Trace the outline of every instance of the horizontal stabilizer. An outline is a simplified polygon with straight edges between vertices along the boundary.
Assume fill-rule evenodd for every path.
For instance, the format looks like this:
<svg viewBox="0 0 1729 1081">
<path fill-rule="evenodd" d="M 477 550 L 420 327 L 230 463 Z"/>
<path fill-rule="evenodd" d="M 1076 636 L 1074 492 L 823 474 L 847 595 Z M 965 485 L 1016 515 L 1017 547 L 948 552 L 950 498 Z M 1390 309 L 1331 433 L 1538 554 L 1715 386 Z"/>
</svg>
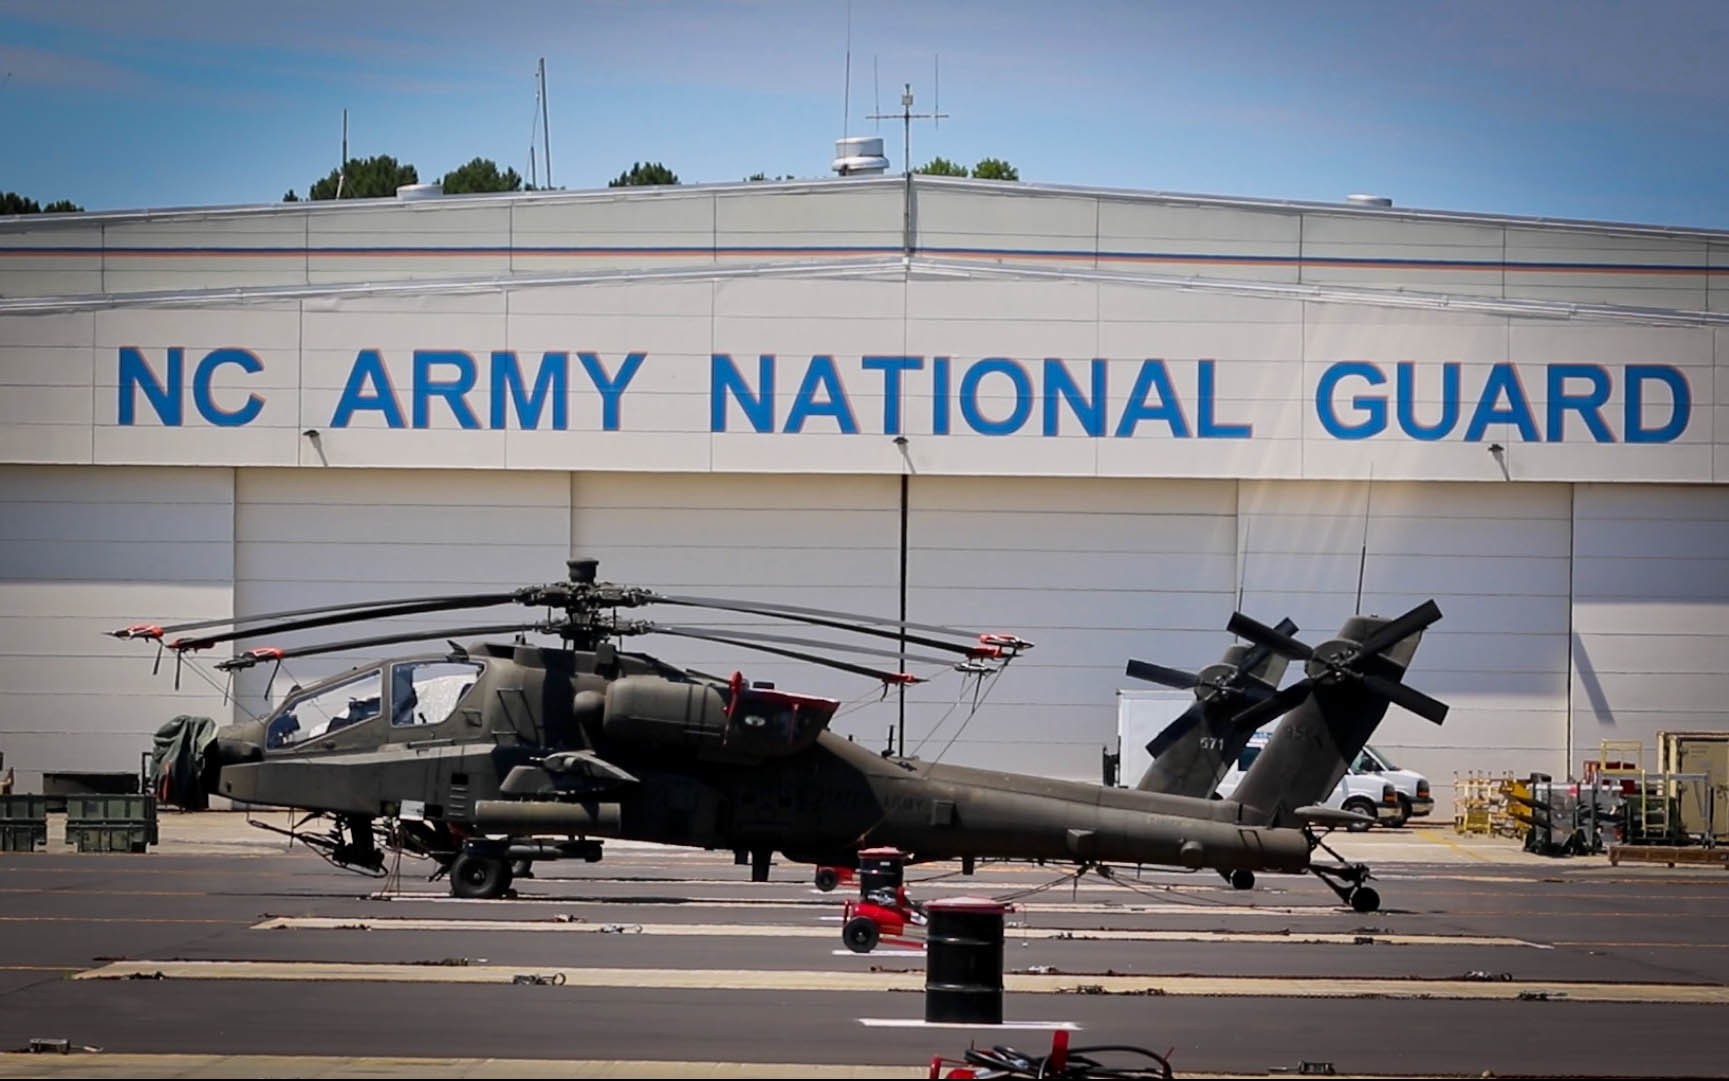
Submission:
<svg viewBox="0 0 1729 1081">
<path fill-rule="evenodd" d="M 1370 816 L 1351 811 L 1316 805 L 1310 805 L 1295 809 L 1294 814 L 1303 824 L 1330 827 L 1346 827 L 1368 823 L 1372 824 L 1377 820 Z"/>
</svg>

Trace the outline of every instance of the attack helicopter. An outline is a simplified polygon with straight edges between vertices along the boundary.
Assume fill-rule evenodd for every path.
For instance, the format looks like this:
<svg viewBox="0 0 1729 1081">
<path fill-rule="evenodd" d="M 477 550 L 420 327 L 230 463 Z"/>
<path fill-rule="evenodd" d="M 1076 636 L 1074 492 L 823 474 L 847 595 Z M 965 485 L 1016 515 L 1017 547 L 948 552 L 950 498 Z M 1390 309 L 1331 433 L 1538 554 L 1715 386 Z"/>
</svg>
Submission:
<svg viewBox="0 0 1729 1081">
<path fill-rule="evenodd" d="M 549 610 L 542 621 L 382 635 L 320 646 L 248 649 L 216 665 L 225 671 L 322 652 L 443 638 L 450 649 L 361 666 L 292 692 L 269 715 L 218 730 L 198 758 L 198 787 L 243 804 L 300 808 L 332 820 L 328 833 L 298 835 L 337 864 L 376 873 L 384 866 L 380 843 L 432 858 L 460 897 L 500 897 L 536 860 L 602 858 L 605 840 L 623 839 L 733 851 L 763 881 L 775 850 L 794 862 L 851 866 L 861 848 L 893 845 L 916 861 L 1002 859 L 1315 873 L 1361 911 L 1379 904 L 1359 864 L 1327 870 L 1310 859 L 1321 835 L 1349 814 L 1314 805 L 1336 782 L 1393 700 L 1439 720 L 1447 707 L 1399 682 L 1423 629 L 1441 617 L 1432 601 L 1394 620 L 1355 616 L 1338 638 L 1314 649 L 1238 613 L 1228 628 L 1280 657 L 1305 659 L 1307 678 L 1257 701 L 1235 722 L 1253 727 L 1291 711 L 1232 801 L 1145 792 L 936 763 L 875 752 L 828 730 L 839 702 L 692 670 L 616 646 L 617 637 L 650 633 L 696 638 L 821 663 L 893 686 L 915 682 L 911 675 L 787 648 L 796 640 L 619 618 L 619 611 L 661 604 L 747 613 L 888 639 L 907 646 L 949 654 L 964 672 L 992 671 L 1033 647 L 1022 638 L 783 605 L 672 595 L 597 580 L 596 560 L 575 559 L 566 580 L 499 593 L 358 603 L 165 627 L 138 624 L 111 634 L 154 641 L 178 658 L 228 642 L 365 620 L 513 603 Z M 561 648 L 528 644 L 524 632 L 559 635 Z M 513 634 L 518 641 L 457 643 L 459 636 Z"/>
</svg>

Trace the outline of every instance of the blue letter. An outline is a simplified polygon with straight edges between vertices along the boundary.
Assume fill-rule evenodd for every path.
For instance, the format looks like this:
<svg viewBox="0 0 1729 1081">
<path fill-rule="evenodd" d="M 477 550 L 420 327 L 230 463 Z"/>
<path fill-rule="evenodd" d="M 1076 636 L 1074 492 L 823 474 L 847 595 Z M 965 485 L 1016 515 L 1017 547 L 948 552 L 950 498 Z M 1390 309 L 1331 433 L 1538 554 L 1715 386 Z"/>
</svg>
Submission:
<svg viewBox="0 0 1729 1081">
<path fill-rule="evenodd" d="M 765 433 L 773 431 L 774 399 L 774 354 L 761 354 L 759 360 L 759 378 L 760 394 L 753 396 L 729 354 L 713 353 L 711 357 L 711 432 L 726 432 L 726 394 L 730 390 L 749 421 L 757 432 Z"/>
<path fill-rule="evenodd" d="M 1060 358 L 1046 358 L 1044 362 L 1044 397 L 1043 436 L 1055 436 L 1059 434 L 1058 399 L 1066 400 L 1087 435 L 1096 437 L 1104 435 L 1107 365 L 1105 360 L 1096 358 L 1091 361 L 1091 400 L 1082 397 L 1079 387 Z"/>
<path fill-rule="evenodd" d="M 1116 437 L 1132 436 L 1139 421 L 1162 419 L 1169 423 L 1173 437 L 1187 438 L 1190 434 L 1181 406 L 1170 383 L 1167 371 L 1161 358 L 1144 360 L 1114 433 Z M 1147 401 L 1148 392 L 1156 390 L 1159 402 L 1156 406 Z"/>
<path fill-rule="evenodd" d="M 628 354 L 617 375 L 609 379 L 602 363 L 595 353 L 584 352 L 579 354 L 585 369 L 602 398 L 603 411 L 602 430 L 617 431 L 619 426 L 619 398 L 632 380 L 643 362 L 645 354 L 637 351 Z"/>
<path fill-rule="evenodd" d="M 1549 366 L 1547 384 L 1547 442 L 1564 442 L 1564 411 L 1577 410 L 1596 443 L 1612 443 L 1617 440 L 1602 419 L 1600 411 L 1611 395 L 1611 382 L 1608 373 L 1598 366 L 1581 364 L 1575 365 L 1558 364 Z M 1570 378 L 1586 379 L 1592 383 L 1592 389 L 1582 394 L 1568 394 L 1564 382 Z"/>
<path fill-rule="evenodd" d="M 1007 435 L 1019 430 L 1031 414 L 1033 393 L 1030 377 L 1018 362 L 1008 358 L 995 357 L 983 359 L 971 366 L 963 377 L 959 391 L 961 411 L 965 420 L 977 433 L 988 435 Z M 1009 416 L 1002 421 L 992 422 L 982 414 L 978 400 L 978 386 L 985 375 L 1002 372 L 1012 380 L 1016 400 Z"/>
<path fill-rule="evenodd" d="M 135 424 L 135 391 L 141 388 L 163 424 L 167 426 L 182 425 L 183 347 L 171 347 L 167 350 L 166 375 L 158 384 L 141 350 L 135 347 L 120 347 L 118 372 L 118 425 L 129 426 Z"/>
<path fill-rule="evenodd" d="M 1339 362 L 1329 367 L 1322 375 L 1318 383 L 1316 394 L 1317 415 L 1326 431 L 1335 438 L 1352 440 L 1367 438 L 1386 430 L 1386 403 L 1383 397 L 1360 396 L 1352 399 L 1352 406 L 1366 414 L 1366 419 L 1354 426 L 1348 427 L 1339 422 L 1332 398 L 1338 383 L 1348 376 L 1361 377 L 1372 386 L 1384 384 L 1385 376 L 1378 366 L 1367 362 Z"/>
<path fill-rule="evenodd" d="M 329 426 L 335 428 L 347 428 L 355 410 L 372 409 L 380 411 L 389 427 L 396 430 L 405 426 L 400 406 L 378 349 L 370 349 L 359 352 Z M 363 393 L 363 387 L 369 383 L 373 389 L 371 394 Z"/>
<path fill-rule="evenodd" d="M 443 350 L 416 350 L 414 354 L 413 395 L 413 428 L 422 429 L 430 427 L 429 406 L 432 397 L 444 397 L 460 426 L 465 429 L 478 429 L 480 424 L 463 396 L 473 388 L 478 376 L 473 358 L 467 352 Z M 452 365 L 458 369 L 455 377 L 447 382 L 433 379 L 432 370 L 434 365 Z"/>
<path fill-rule="evenodd" d="M 934 435 L 943 435 L 950 434 L 950 414 L 949 391 L 950 358 L 945 356 L 933 357 L 933 378 L 932 403 L 933 415 L 932 430 Z"/>
<path fill-rule="evenodd" d="M 861 362 L 866 371 L 879 370 L 884 373 L 884 389 L 883 434 L 896 435 L 901 433 L 901 420 L 902 372 L 910 370 L 922 370 L 924 360 L 919 356 L 884 356 L 866 355 Z"/>
<path fill-rule="evenodd" d="M 1517 368 L 1509 362 L 1500 362 L 1493 366 L 1464 437 L 1467 442 L 1481 441 L 1488 425 L 1493 422 L 1517 423 L 1522 440 L 1537 441 L 1541 438 L 1527 396 L 1523 390 Z M 1506 395 L 1508 403 L 1505 409 L 1497 409 L 1494 404 L 1502 394 Z"/>
<path fill-rule="evenodd" d="M 1625 391 L 1625 438 L 1628 443 L 1659 443 L 1673 441 L 1687 428 L 1690 417 L 1690 388 L 1684 374 L 1673 367 L 1660 365 L 1628 365 L 1625 371 L 1627 384 Z M 1672 412 L 1669 421 L 1660 428 L 1650 429 L 1643 428 L 1643 383 L 1652 379 L 1664 383 L 1670 388 L 1672 399 Z"/>
<path fill-rule="evenodd" d="M 235 364 L 251 375 L 262 371 L 263 365 L 251 351 L 235 348 L 225 348 L 211 351 L 199 365 L 194 375 L 194 403 L 200 414 L 210 423 L 222 427 L 242 426 L 256 418 L 262 408 L 264 400 L 257 394 L 249 394 L 247 401 L 239 408 L 231 412 L 221 410 L 215 403 L 211 393 L 211 382 L 215 369 L 225 364 Z"/>
<path fill-rule="evenodd" d="M 1215 422 L 1214 415 L 1215 401 L 1214 360 L 1204 359 L 1198 361 L 1198 396 L 1199 394 L 1197 433 L 1200 438 L 1249 438 L 1252 434 L 1252 426 L 1247 424 L 1220 425 Z"/>
<path fill-rule="evenodd" d="M 800 433 L 807 417 L 815 415 L 836 417 L 839 431 L 844 434 L 858 434 L 857 424 L 834 364 L 832 356 L 816 355 L 812 359 L 789 413 L 784 432 Z M 819 403 L 815 397 L 820 388 L 827 399 Z"/>
<path fill-rule="evenodd" d="M 1408 436 L 1423 441 L 1438 440 L 1449 434 L 1457 422 L 1460 409 L 1460 365 L 1454 361 L 1442 364 L 1442 409 L 1440 421 L 1431 426 L 1423 426 L 1415 419 L 1415 363 L 1401 362 L 1397 364 L 1396 393 L 1398 421 L 1401 428 Z"/>
<path fill-rule="evenodd" d="M 490 428 L 497 430 L 507 427 L 506 406 L 514 404 L 519 426 L 526 431 L 539 428 L 541 415 L 549 398 L 552 406 L 552 425 L 554 430 L 566 430 L 568 426 L 568 352 L 544 352 L 531 394 L 525 387 L 515 351 L 494 351 L 491 355 L 491 395 Z"/>
</svg>

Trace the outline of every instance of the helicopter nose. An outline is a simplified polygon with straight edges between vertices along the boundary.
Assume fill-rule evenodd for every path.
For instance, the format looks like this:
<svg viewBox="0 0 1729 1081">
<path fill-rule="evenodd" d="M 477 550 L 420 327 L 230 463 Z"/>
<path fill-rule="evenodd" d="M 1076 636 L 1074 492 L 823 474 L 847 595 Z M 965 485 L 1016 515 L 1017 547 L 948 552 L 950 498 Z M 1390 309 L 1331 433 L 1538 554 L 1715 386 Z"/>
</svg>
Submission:
<svg viewBox="0 0 1729 1081">
<path fill-rule="evenodd" d="M 213 755 L 218 766 L 234 765 L 263 760 L 262 725 L 255 723 L 243 723 L 219 729 L 213 742 Z"/>
</svg>

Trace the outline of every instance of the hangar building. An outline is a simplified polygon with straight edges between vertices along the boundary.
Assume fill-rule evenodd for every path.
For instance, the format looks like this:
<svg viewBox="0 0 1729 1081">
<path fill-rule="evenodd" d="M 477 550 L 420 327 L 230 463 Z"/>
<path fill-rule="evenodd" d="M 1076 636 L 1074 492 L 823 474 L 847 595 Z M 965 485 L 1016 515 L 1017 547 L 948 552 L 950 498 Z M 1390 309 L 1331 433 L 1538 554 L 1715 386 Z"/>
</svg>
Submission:
<svg viewBox="0 0 1729 1081">
<path fill-rule="evenodd" d="M 178 713 L 225 717 L 261 707 L 268 672 L 243 673 L 232 702 L 199 670 L 153 672 L 150 646 L 102 636 L 118 626 L 556 581 L 572 555 L 598 556 L 602 578 L 671 592 L 762 599 L 895 616 L 905 570 L 908 619 L 1018 633 L 1038 645 L 988 685 L 982 706 L 956 673 L 909 690 L 904 712 L 870 680 L 705 643 L 649 637 L 631 643 L 683 664 L 847 699 L 837 730 L 947 761 L 1095 780 L 1116 737 L 1116 694 L 1131 656 L 1194 670 L 1219 656 L 1233 609 L 1325 639 L 1354 609 L 1394 615 L 1432 596 L 1445 613 L 1420 646 L 1408 681 L 1453 707 L 1440 728 L 1394 707 L 1375 743 L 1434 779 L 1443 814 L 1455 771 L 1576 772 L 1605 739 L 1642 739 L 1652 763 L 1656 732 L 1724 728 L 1729 673 L 1729 232 L 1409 210 L 1372 199 L 1316 204 L 880 175 L 811 181 L 0 218 L 0 750 L 28 792 L 46 771 L 136 768 L 155 728 Z M 280 678 L 307 682 L 353 659 L 292 664 Z"/>
</svg>

